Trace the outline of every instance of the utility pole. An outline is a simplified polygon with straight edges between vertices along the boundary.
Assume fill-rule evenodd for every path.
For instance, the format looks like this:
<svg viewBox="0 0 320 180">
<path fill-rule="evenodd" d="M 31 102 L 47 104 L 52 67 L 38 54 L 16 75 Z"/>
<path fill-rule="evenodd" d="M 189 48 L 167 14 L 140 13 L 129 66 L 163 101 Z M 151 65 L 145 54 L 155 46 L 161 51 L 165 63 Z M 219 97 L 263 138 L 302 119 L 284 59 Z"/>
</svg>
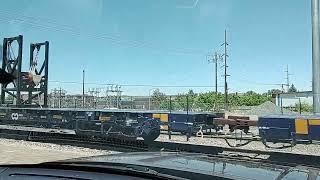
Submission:
<svg viewBox="0 0 320 180">
<path fill-rule="evenodd" d="M 320 56 L 319 51 L 320 47 L 319 30 L 319 0 L 311 0 L 311 7 L 312 27 L 312 81 L 313 101 L 313 111 L 315 114 L 320 113 L 320 62 Z"/>
<path fill-rule="evenodd" d="M 134 109 L 134 105 L 133 98 L 131 95 L 131 109 Z"/>
<path fill-rule="evenodd" d="M 292 74 L 289 74 L 289 71 L 288 64 L 285 71 L 286 73 L 286 80 L 287 92 L 289 92 L 290 86 L 289 76 Z"/>
<path fill-rule="evenodd" d="M 61 108 L 61 104 L 62 96 L 62 91 L 60 86 L 59 91 L 59 108 Z"/>
<path fill-rule="evenodd" d="M 283 94 L 285 92 L 284 87 L 285 84 L 281 84 L 281 90 Z"/>
<path fill-rule="evenodd" d="M 83 68 L 83 73 L 82 77 L 83 75 L 82 79 L 83 77 L 82 88 L 82 106 L 84 109 L 85 105 L 85 71 Z"/>
<path fill-rule="evenodd" d="M 218 74 L 217 70 L 218 60 L 218 55 L 219 54 L 215 53 L 214 62 L 215 60 L 215 94 L 219 93 L 218 92 L 218 77 L 217 79 Z"/>
<path fill-rule="evenodd" d="M 218 69 L 217 71 L 218 67 L 218 60 L 221 59 L 221 55 L 219 55 L 216 51 L 212 59 L 208 59 L 209 64 L 210 63 L 214 63 L 215 75 L 215 83 L 214 81 L 215 85 L 215 94 L 219 93 L 218 92 L 218 76 L 217 78 L 218 74 Z"/>
<path fill-rule="evenodd" d="M 227 51 L 227 45 L 230 45 L 227 42 L 227 32 L 225 29 L 224 42 L 222 45 L 224 45 L 224 84 L 225 98 L 224 103 L 225 107 L 225 111 L 229 110 L 228 109 L 228 91 L 227 78 L 229 75 L 227 73 L 227 66 L 228 68 L 227 61 L 227 56 L 228 58 Z"/>
</svg>

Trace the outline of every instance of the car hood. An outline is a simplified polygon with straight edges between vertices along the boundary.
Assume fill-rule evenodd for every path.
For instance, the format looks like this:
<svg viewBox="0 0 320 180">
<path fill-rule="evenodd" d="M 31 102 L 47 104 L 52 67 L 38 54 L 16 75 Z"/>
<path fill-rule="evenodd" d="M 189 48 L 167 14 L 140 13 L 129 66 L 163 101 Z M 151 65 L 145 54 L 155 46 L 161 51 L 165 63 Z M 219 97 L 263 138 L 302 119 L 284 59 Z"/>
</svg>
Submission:
<svg viewBox="0 0 320 180">
<path fill-rule="evenodd" d="M 278 165 L 268 164 L 250 161 L 230 159 L 231 158 L 212 157 L 202 154 L 171 152 L 135 152 L 133 153 L 122 153 L 116 154 L 73 159 L 69 161 L 75 162 L 79 161 L 84 162 L 95 162 L 118 163 L 161 168 L 165 168 L 173 170 L 185 171 L 204 174 L 241 179 L 275 179 L 280 176 L 286 176 L 293 172 L 297 175 L 296 173 L 301 173 L 308 174 L 308 170 L 301 167 L 290 167 Z"/>
</svg>

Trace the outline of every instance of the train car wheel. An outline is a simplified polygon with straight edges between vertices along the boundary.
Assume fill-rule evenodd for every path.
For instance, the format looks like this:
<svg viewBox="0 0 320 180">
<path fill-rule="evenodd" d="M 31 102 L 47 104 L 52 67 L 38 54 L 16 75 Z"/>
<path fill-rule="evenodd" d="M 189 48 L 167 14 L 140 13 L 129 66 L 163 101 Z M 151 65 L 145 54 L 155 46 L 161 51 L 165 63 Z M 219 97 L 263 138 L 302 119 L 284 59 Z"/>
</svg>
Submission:
<svg viewBox="0 0 320 180">
<path fill-rule="evenodd" d="M 235 126 L 231 125 L 229 125 L 229 130 L 230 132 L 234 132 L 235 128 Z"/>
<path fill-rule="evenodd" d="M 244 133 L 248 134 L 249 132 L 249 127 L 244 127 L 243 132 L 244 130 Z"/>
<path fill-rule="evenodd" d="M 143 140 L 144 138 L 144 142 L 148 144 L 151 143 L 160 136 L 160 130 L 155 130 L 155 129 L 151 131 L 149 131 L 151 132 L 147 134 L 143 133 L 142 136 Z"/>
</svg>

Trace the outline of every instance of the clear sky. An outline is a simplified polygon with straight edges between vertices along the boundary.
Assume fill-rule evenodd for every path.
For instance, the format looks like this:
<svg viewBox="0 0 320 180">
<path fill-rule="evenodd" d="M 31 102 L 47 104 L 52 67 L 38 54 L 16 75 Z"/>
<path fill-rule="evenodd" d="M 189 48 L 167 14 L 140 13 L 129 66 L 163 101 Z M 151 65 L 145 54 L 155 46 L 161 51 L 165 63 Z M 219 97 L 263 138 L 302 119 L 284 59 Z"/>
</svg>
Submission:
<svg viewBox="0 0 320 180">
<path fill-rule="evenodd" d="M 291 75 L 290 80 L 300 90 L 311 90 L 311 14 L 310 10 L 311 2 L 306 0 L 135 0 L 12 0 L 0 2 L 0 38 L 14 36 L 20 34 L 24 35 L 24 52 L 23 56 L 25 67 L 28 63 L 30 42 L 50 41 L 50 71 L 49 76 L 50 88 L 63 87 L 70 93 L 81 93 L 81 84 L 70 84 L 54 82 L 82 82 L 82 68 L 86 69 L 86 82 L 104 84 L 112 83 L 132 85 L 213 86 L 214 82 L 213 64 L 208 64 L 206 56 L 215 52 L 223 53 L 222 45 L 224 38 L 224 30 L 227 29 L 228 35 L 229 86 L 231 92 L 243 92 L 250 90 L 262 92 L 272 88 L 280 88 L 280 85 L 267 85 L 285 83 L 285 69 L 288 64 Z M 173 94 L 193 89 L 197 92 L 214 89 L 209 87 L 205 88 L 196 87 L 176 88 L 159 88 L 169 94 Z M 141 87 L 123 86 L 124 94 L 148 94 L 150 87 Z M 222 69 L 220 62 L 219 69 L 219 86 L 223 86 Z M 89 84 L 85 87 L 105 87 L 102 85 Z M 219 87 L 220 92 L 224 88 Z"/>
</svg>

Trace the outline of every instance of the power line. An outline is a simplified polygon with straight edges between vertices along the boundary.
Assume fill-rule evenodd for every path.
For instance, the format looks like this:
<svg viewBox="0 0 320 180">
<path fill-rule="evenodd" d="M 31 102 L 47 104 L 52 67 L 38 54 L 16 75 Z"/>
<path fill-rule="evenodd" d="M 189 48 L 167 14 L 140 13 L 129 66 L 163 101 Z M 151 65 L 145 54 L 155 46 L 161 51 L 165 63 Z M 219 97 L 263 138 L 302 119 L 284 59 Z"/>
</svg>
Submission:
<svg viewBox="0 0 320 180">
<path fill-rule="evenodd" d="M 193 1 L 192 5 L 186 6 L 178 6 L 178 8 L 187 9 L 191 9 L 195 8 L 198 4 L 199 0 L 193 0 Z"/>
<path fill-rule="evenodd" d="M 215 87 L 215 86 L 195 85 L 159 85 L 141 84 L 116 84 L 125 87 L 157 87 L 161 88 L 159 87 L 180 88 L 210 88 Z M 52 80 L 48 82 L 54 83 L 69 84 L 77 84 L 82 85 L 83 83 L 83 82 L 71 81 L 60 81 Z M 89 85 L 99 85 L 104 86 L 113 85 L 115 84 L 109 83 L 100 83 L 84 82 L 84 83 L 84 84 Z M 222 87 L 224 86 L 220 86 L 218 87 Z"/>
<path fill-rule="evenodd" d="M 168 53 L 181 54 L 197 55 L 201 55 L 205 54 L 202 51 L 198 50 L 191 49 L 163 48 L 159 47 L 154 44 L 139 41 L 125 40 L 119 39 L 120 36 L 116 36 L 119 38 L 115 38 L 113 34 L 113 36 L 102 34 L 91 34 L 87 33 L 86 36 L 90 38 L 100 39 L 104 40 L 108 40 L 116 44 L 127 45 L 131 47 L 149 48 L 153 51 L 157 52 L 161 51 L 162 52 L 164 51 Z M 20 18 L 18 17 L 14 17 L 14 19 L 10 19 L 12 18 L 10 17 L 5 18 L 3 15 L 0 19 L 7 22 L 8 21 L 13 20 L 21 22 L 19 23 L 24 23 L 38 28 L 52 31 L 68 33 L 72 35 L 81 36 L 82 38 L 83 34 L 74 28 L 70 26 L 67 26 L 48 21 L 46 24 L 40 23 L 42 21 L 35 18 L 27 16 L 16 14 L 16 16 L 21 16 Z M 30 22 L 30 20 L 35 21 L 39 22 L 38 23 L 32 22 Z M 3 13 L 0 10 L 0 14 Z"/>
<path fill-rule="evenodd" d="M 252 84 L 262 86 L 280 86 L 284 84 L 282 83 L 271 83 L 257 82 L 244 79 L 240 78 L 241 79 L 237 78 L 232 78 L 240 81 L 241 81 L 242 84 L 244 82 L 248 84 Z"/>
<path fill-rule="evenodd" d="M 37 17 L 31 16 L 23 15 L 19 12 L 7 11 L 2 9 L 1 11 L 0 9 L 0 14 L 15 16 L 19 16 L 32 20 L 37 21 L 41 21 L 39 20 L 45 21 L 49 23 L 55 24 L 62 25 L 66 27 L 73 28 L 72 26 L 69 26 L 65 24 L 61 24 L 57 21 L 55 20 L 42 17 L 38 16 Z"/>
<path fill-rule="evenodd" d="M 83 79 L 82 84 L 82 106 L 84 109 L 85 105 L 85 71 L 83 68 L 82 81 Z"/>
<path fill-rule="evenodd" d="M 265 86 L 281 86 L 285 84 L 283 83 L 273 82 L 269 82 L 253 81 L 245 78 L 249 77 L 243 74 L 238 74 L 232 78 L 235 81 L 241 81 L 241 83 L 254 84 L 254 85 Z"/>
</svg>

